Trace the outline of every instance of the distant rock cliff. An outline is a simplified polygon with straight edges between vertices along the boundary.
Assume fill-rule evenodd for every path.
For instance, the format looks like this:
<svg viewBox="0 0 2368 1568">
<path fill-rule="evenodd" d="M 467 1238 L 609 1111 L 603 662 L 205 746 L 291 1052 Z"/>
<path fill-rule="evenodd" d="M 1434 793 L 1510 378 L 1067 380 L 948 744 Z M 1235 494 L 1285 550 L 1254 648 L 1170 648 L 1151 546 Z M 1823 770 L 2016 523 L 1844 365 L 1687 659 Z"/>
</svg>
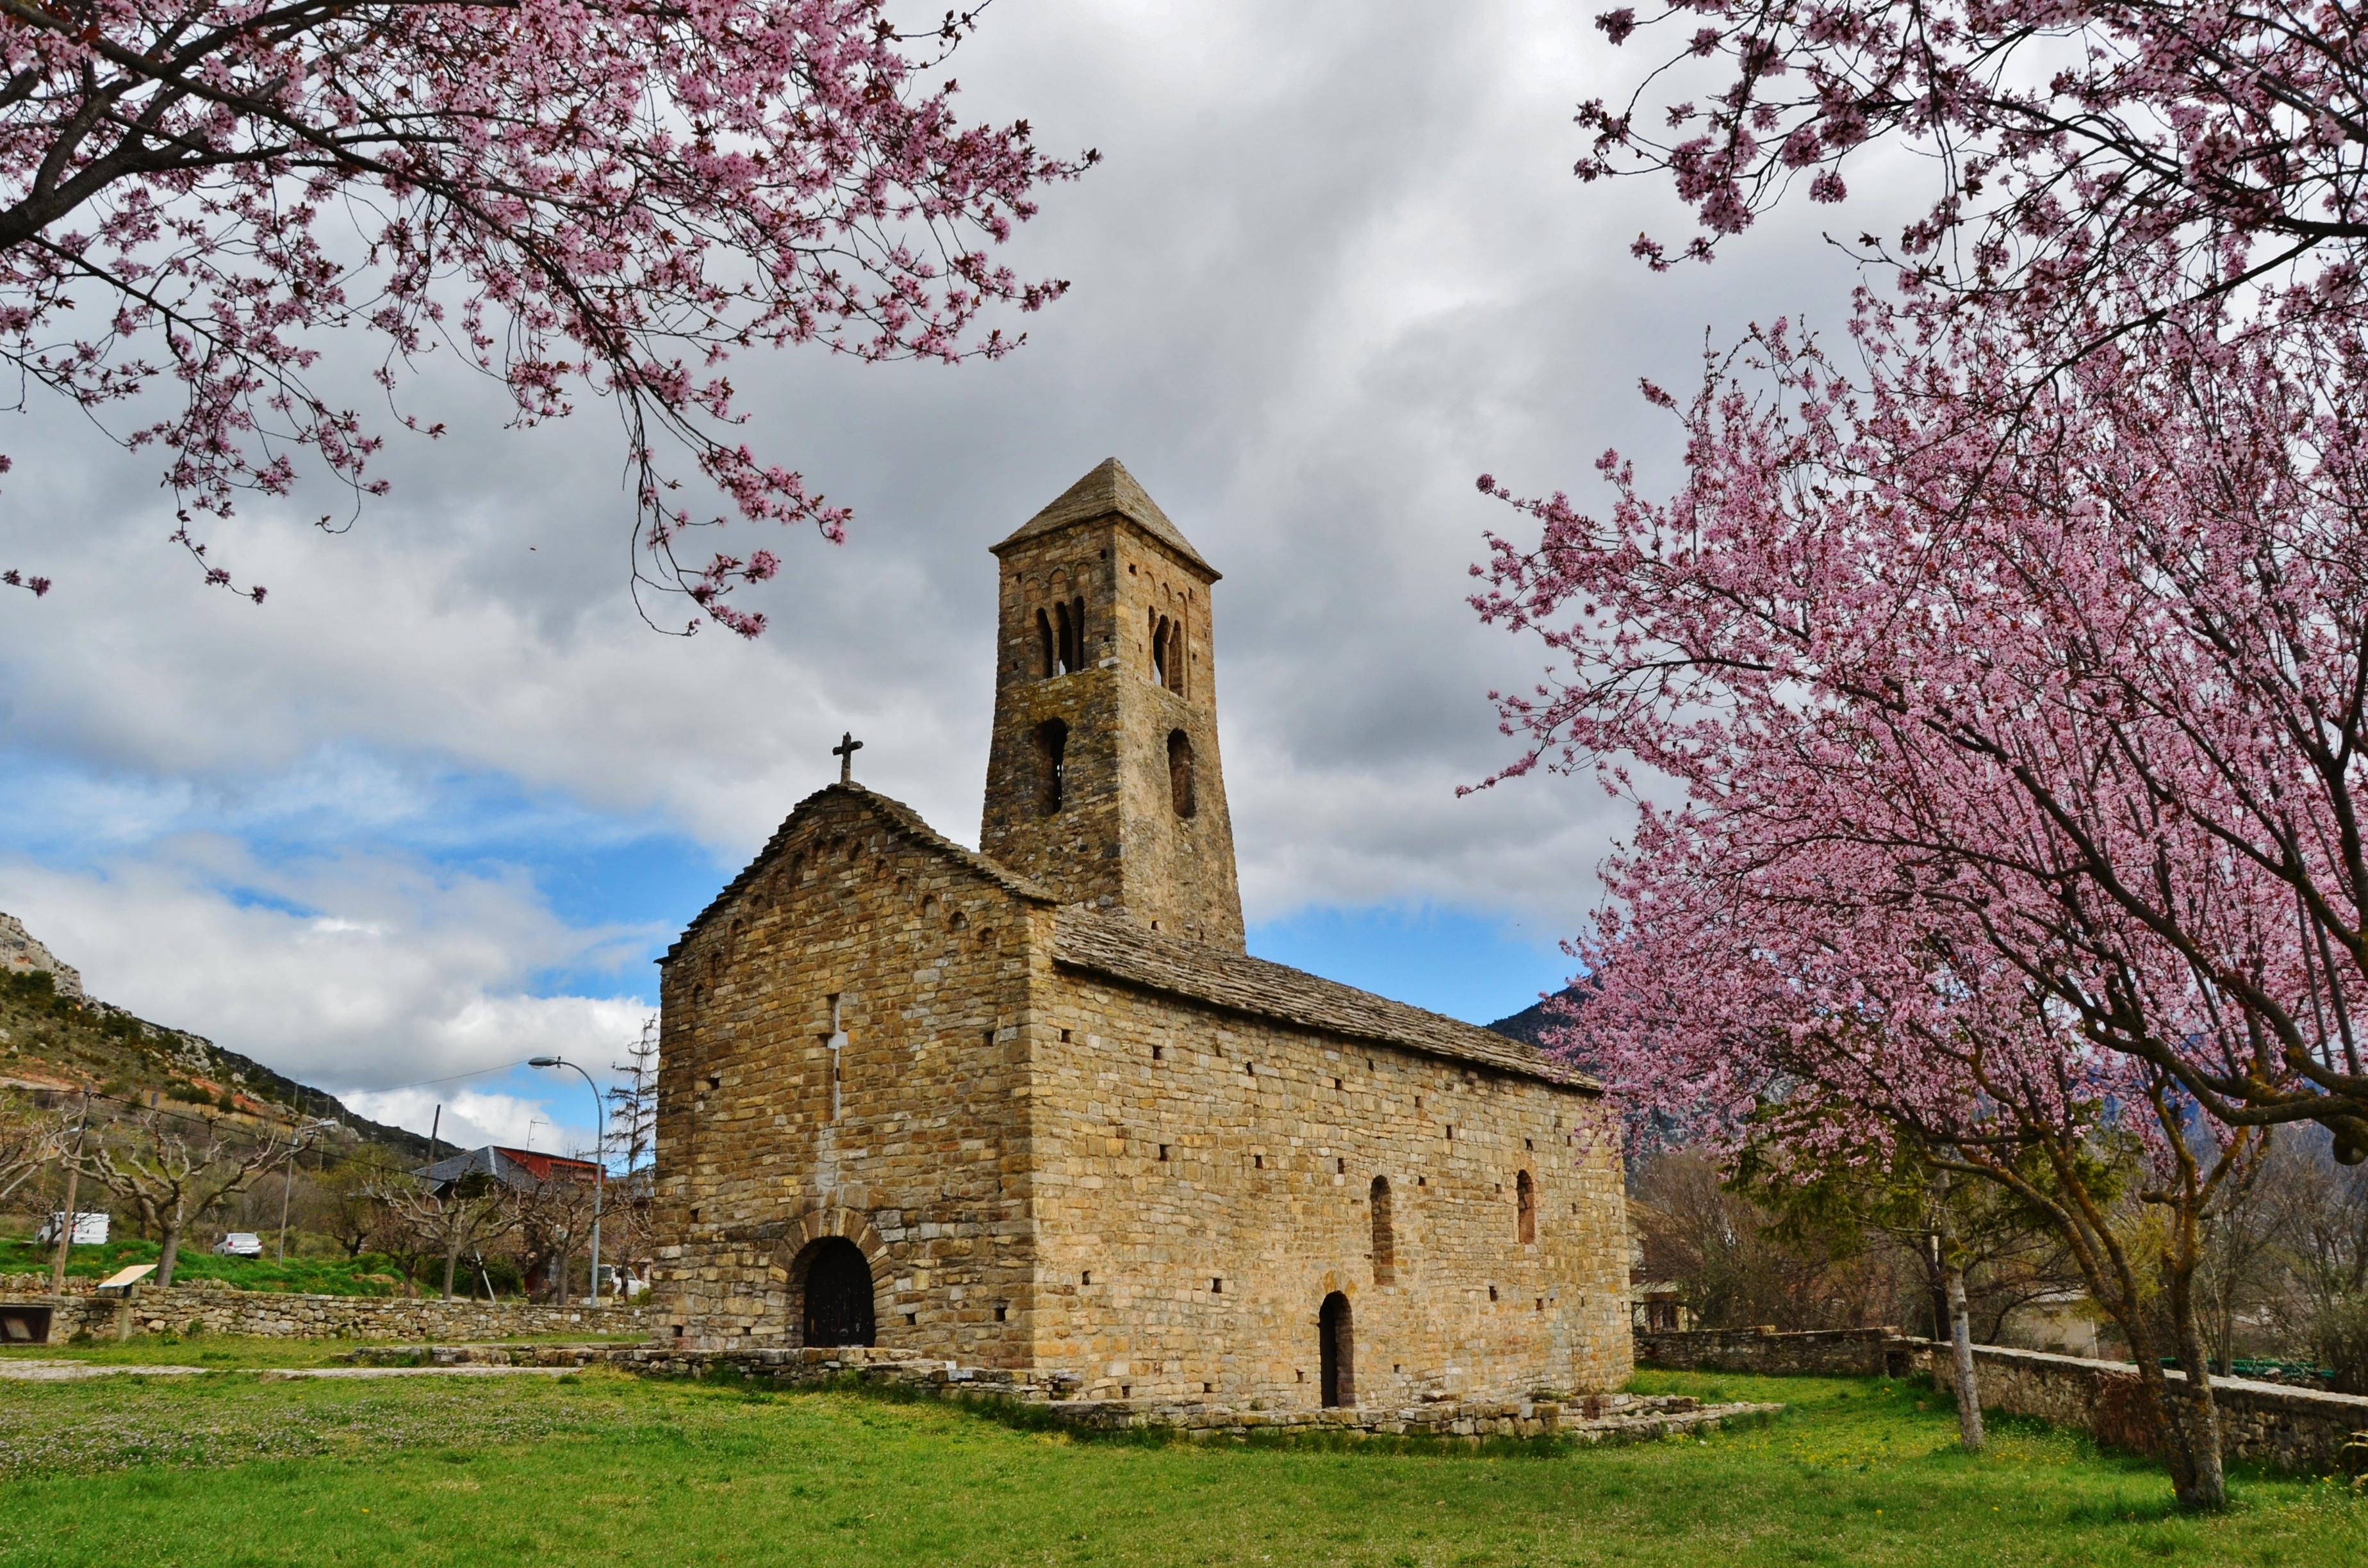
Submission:
<svg viewBox="0 0 2368 1568">
<path fill-rule="evenodd" d="M 17 917 L 0 912 L 0 971 L 17 973 L 41 971 L 51 973 L 56 994 L 80 1000 L 84 995 L 79 971 L 57 960 L 46 946 L 33 937 Z"/>
<path fill-rule="evenodd" d="M 77 971 L 59 960 L 15 917 L 0 913 L 0 1088 L 54 1095 L 86 1089 L 126 1108 L 176 1104 L 211 1105 L 221 1113 L 283 1123 L 323 1117 L 341 1122 L 357 1137 L 413 1159 L 429 1153 L 427 1138 L 359 1116 L 335 1097 L 191 1032 L 151 1022 L 85 994 Z M 51 977 L 46 989 L 19 978 L 39 973 Z"/>
</svg>

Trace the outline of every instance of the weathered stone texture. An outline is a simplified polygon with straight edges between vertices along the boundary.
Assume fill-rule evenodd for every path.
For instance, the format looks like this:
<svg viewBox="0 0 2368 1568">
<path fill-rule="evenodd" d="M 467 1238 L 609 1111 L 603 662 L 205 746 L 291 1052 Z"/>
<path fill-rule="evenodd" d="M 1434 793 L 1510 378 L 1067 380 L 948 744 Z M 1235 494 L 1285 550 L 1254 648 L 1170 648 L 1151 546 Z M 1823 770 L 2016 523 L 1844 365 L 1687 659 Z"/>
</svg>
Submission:
<svg viewBox="0 0 2368 1568">
<path fill-rule="evenodd" d="M 1715 1370 L 1763 1375 L 1883 1376 L 1890 1371 L 1899 1340 L 1896 1327 L 1870 1327 L 1838 1330 L 1781 1332 L 1767 1326 L 1723 1330 L 1636 1331 L 1634 1339 L 1636 1363 L 1672 1369 Z"/>
<path fill-rule="evenodd" d="M 360 1340 L 498 1338 L 561 1334 L 630 1335 L 645 1331 L 650 1321 L 643 1306 L 573 1306 L 236 1290 L 206 1284 L 136 1288 L 131 1300 L 88 1293 L 88 1281 L 68 1281 L 82 1288 L 59 1302 L 51 1335 L 52 1343 L 63 1343 L 80 1332 L 105 1338 L 118 1335 L 188 1332 L 269 1338 Z M 47 1276 L 0 1277 L 0 1297 L 47 1303 Z"/>
<path fill-rule="evenodd" d="M 1316 1403 L 1320 1368 L 1316 1309 L 1336 1290 L 1351 1302 L 1356 1401 L 1396 1403 L 1433 1392 L 1466 1397 L 1616 1389 L 1628 1376 L 1625 1238 L 1615 1130 L 1600 1097 L 1553 1083 L 1386 1045 L 1345 1040 L 1075 975 L 1058 989 L 1038 1023 L 1035 1158 L 1043 1288 L 1036 1346 L 1041 1361 L 1084 1371 L 1091 1392 Z M 1372 1181 L 1388 1181 L 1393 1260 L 1386 1284 L 1375 1267 Z M 1519 1241 L 1518 1187 L 1522 1172 L 1531 1180 L 1535 1242 Z"/>
<path fill-rule="evenodd" d="M 2129 1364 L 1978 1345 L 1974 1357 L 1983 1407 L 2043 1419 L 2059 1426 L 2084 1431 L 2112 1447 L 2152 1452 L 2136 1369 Z M 2233 1378 L 2214 1378 L 2212 1386 L 2221 1426 L 2224 1456 L 2314 1475 L 2339 1470 L 2345 1446 L 2368 1430 L 2368 1398 Z M 1937 1387 L 1953 1392 L 1954 1367 L 1946 1348 L 1918 1341 Z M 2184 1383 L 2184 1374 L 2173 1369 L 2167 1374 L 2175 1386 Z"/>
<path fill-rule="evenodd" d="M 984 855 L 948 843 L 905 807 L 850 783 L 810 796 L 667 955 L 658 1135 L 660 1337 L 692 1349 L 794 1347 L 803 1336 L 803 1258 L 825 1236 L 855 1241 L 871 1267 L 877 1346 L 996 1369 L 1074 1377 L 1089 1396 L 1313 1409 L 1322 1397 L 1318 1310 L 1335 1291 L 1348 1301 L 1357 1404 L 1610 1392 L 1630 1370 L 1618 1122 L 1593 1083 L 1553 1073 L 1531 1046 L 1246 956 L 1216 745 L 1206 565 L 1113 462 L 1002 546 L 1005 596 Z M 1086 664 L 1074 674 L 1043 676 L 1037 609 L 1082 602 Z M 1042 796 L 1036 727 L 1055 715 L 1069 726 L 1060 810 Z M 1180 816 L 1167 737 L 1182 729 L 1191 748 L 1192 815 Z M 1142 634 L 1169 619 L 1167 683 L 1156 685 Z M 1375 1178 L 1387 1181 L 1391 1246 L 1375 1255 Z"/>
<path fill-rule="evenodd" d="M 665 969 L 659 1109 L 658 1265 L 674 1326 L 699 1345 L 750 1337 L 792 1344 L 799 1326 L 791 1270 L 809 1242 L 842 1235 L 862 1249 L 879 1286 L 875 1313 L 884 1342 L 926 1341 L 983 1366 L 1025 1365 L 1033 1237 L 1029 1221 L 1025 1044 L 1017 1027 L 1026 1003 L 1024 898 L 974 858 L 942 845 L 908 812 L 858 788 L 834 786 L 803 803 L 757 863 L 677 949 Z M 831 1051 L 833 995 L 846 1044 Z"/>
</svg>

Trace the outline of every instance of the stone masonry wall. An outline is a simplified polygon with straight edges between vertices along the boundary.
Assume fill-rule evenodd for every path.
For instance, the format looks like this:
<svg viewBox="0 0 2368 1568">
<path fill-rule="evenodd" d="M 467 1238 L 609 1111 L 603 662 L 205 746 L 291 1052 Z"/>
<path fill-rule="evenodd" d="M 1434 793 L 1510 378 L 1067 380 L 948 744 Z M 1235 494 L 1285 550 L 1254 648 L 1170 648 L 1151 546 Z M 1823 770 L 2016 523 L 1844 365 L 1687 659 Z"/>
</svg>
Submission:
<svg viewBox="0 0 2368 1568">
<path fill-rule="evenodd" d="M 1030 1023 L 1041 1278 L 1035 1326 L 1037 1363 L 1079 1371 L 1088 1396 L 1201 1400 L 1313 1409 L 1320 1403 L 1318 1307 L 1336 1290 L 1350 1301 L 1356 1403 L 1387 1407 L 1428 1397 L 1522 1398 L 1536 1390 L 1600 1393 L 1621 1388 L 1631 1370 L 1618 1127 L 1597 1096 L 1389 1046 L 1327 1038 L 1064 971 L 1052 971 Z M 1392 1258 L 1377 1269 L 1372 1183 L 1387 1179 Z M 1533 1182 L 1536 1241 L 1518 1241 L 1517 1190 L 1521 1171 Z"/>
<path fill-rule="evenodd" d="M 52 1321 L 51 1343 L 63 1343 L 79 1332 L 112 1338 L 128 1324 L 131 1334 L 187 1332 L 193 1324 L 205 1334 L 292 1339 L 444 1340 L 573 1335 L 633 1335 L 646 1332 L 650 1318 L 643 1306 L 563 1307 L 516 1303 L 280 1293 L 177 1285 L 167 1289 L 139 1287 L 131 1301 L 86 1294 L 68 1295 Z M 40 1291 L 13 1291 L 19 1299 L 47 1301 L 45 1278 Z"/>
<path fill-rule="evenodd" d="M 1024 1046 L 1017 1028 L 1026 983 L 1019 902 L 971 865 L 919 846 L 860 790 L 829 790 L 805 803 L 725 906 L 698 926 L 665 968 L 657 1153 L 658 1234 L 680 1238 L 659 1248 L 654 1287 L 659 1334 L 714 1346 L 747 1340 L 794 1345 L 800 1333 L 791 1271 L 802 1247 L 824 1235 L 846 1235 L 871 1260 L 880 1345 L 918 1345 L 985 1368 L 1026 1364 L 1032 1269 L 1028 1204 Z M 836 1119 L 829 997 L 841 997 Z"/>
<path fill-rule="evenodd" d="M 1872 1327 L 1826 1331 L 1784 1332 L 1762 1326 L 1736 1329 L 1685 1331 L 1638 1331 L 1633 1335 L 1636 1363 L 1672 1369 L 1712 1370 L 1766 1375 L 1884 1376 L 1891 1370 L 1889 1347 L 1897 1341 L 1896 1328 Z"/>
<path fill-rule="evenodd" d="M 2043 1419 L 2055 1425 L 2087 1432 L 2102 1443 L 2142 1453 L 2153 1452 L 2140 1381 L 2131 1365 L 1981 1345 L 1974 1349 L 1983 1407 Z M 2368 1433 L 2368 1398 L 2237 1379 L 2214 1379 L 2212 1383 L 2222 1428 L 2224 1455 L 2305 1473 L 2333 1473 L 2342 1466 L 2344 1445 Z M 1940 1388 L 1953 1391 L 1953 1366 L 1944 1348 L 1925 1345 L 1925 1361 Z M 2183 1373 L 2169 1372 L 2173 1384 L 2183 1382 Z"/>
</svg>

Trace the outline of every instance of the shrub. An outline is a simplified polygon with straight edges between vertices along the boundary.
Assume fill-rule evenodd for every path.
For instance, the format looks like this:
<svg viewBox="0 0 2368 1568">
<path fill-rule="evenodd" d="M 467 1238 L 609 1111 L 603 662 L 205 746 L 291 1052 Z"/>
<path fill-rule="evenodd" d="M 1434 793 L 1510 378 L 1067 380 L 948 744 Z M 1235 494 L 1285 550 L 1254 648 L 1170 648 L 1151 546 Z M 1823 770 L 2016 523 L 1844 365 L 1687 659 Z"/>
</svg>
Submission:
<svg viewBox="0 0 2368 1568">
<path fill-rule="evenodd" d="M 2340 1392 L 2368 1395 L 2368 1295 L 2339 1296 L 2324 1303 L 2314 1316 L 2311 1348 L 2322 1366 L 2331 1369 L 2333 1387 Z"/>
</svg>

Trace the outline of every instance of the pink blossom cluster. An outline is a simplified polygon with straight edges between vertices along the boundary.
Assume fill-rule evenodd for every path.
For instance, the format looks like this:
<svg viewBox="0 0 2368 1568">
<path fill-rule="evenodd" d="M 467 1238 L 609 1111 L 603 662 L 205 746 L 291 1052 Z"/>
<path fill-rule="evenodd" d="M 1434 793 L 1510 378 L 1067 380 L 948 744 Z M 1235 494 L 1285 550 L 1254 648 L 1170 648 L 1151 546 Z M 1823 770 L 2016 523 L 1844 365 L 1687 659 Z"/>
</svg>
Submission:
<svg viewBox="0 0 2368 1568">
<path fill-rule="evenodd" d="M 1596 26 L 1614 46 L 1664 36 L 1668 58 L 1625 102 L 1588 101 L 1577 117 L 1594 142 L 1576 170 L 1585 180 L 1647 171 L 1666 176 L 1697 216 L 1700 233 L 1680 246 L 1640 235 L 1634 251 L 1658 268 L 1680 256 L 1702 258 L 1801 186 L 1815 203 L 1845 199 L 1844 163 L 1873 142 L 1903 140 L 1919 147 L 1939 185 L 1930 207 L 1891 244 L 1865 234 L 1860 244 L 1900 262 L 1914 279 L 2051 306 L 2079 300 L 2091 282 L 2170 257 L 2207 288 L 2320 254 L 2346 270 L 2368 224 L 2368 22 L 2356 5 L 2169 0 L 1679 0 L 1643 16 L 1628 6 L 1600 14 Z"/>
<path fill-rule="evenodd" d="M 582 395 L 612 397 L 625 425 L 629 483 L 639 507 L 636 585 L 687 594 L 703 618 L 753 636 L 764 620 L 730 604 L 731 590 L 780 570 L 769 549 L 684 556 L 693 530 L 734 518 L 809 526 L 836 541 L 848 514 L 729 432 L 744 421 L 725 363 L 742 349 L 813 342 L 863 358 L 999 357 L 1018 342 L 982 319 L 997 305 L 1032 312 L 1061 294 L 1063 281 L 1022 279 L 993 257 L 1045 185 L 1091 163 L 1039 154 L 1025 121 L 1000 128 L 963 122 L 940 67 L 971 16 L 916 37 L 897 31 L 880 0 L 0 0 L 0 351 L 25 379 L 97 413 L 165 385 L 177 388 L 176 413 L 137 418 L 121 440 L 165 453 L 165 479 L 185 502 L 178 535 L 213 584 L 235 585 L 190 534 L 191 513 L 228 514 L 236 492 L 286 494 L 304 452 L 359 498 L 385 488 L 370 468 L 387 425 L 439 434 L 394 403 L 398 384 L 426 353 L 447 347 L 506 385 L 519 426 L 566 415 Z M 343 327 L 378 335 L 384 422 L 327 399 L 312 385 L 324 332 Z M 680 452 L 722 502 L 712 512 L 686 499 L 666 453 Z"/>
<path fill-rule="evenodd" d="M 1496 700 L 1525 753 L 1507 772 L 1588 769 L 1642 812 L 1638 834 L 1607 869 L 1611 903 L 1577 951 L 1596 989 L 1560 1030 L 1559 1045 L 1600 1064 L 1643 1111 L 1731 1138 L 1774 1100 L 1801 1112 L 1804 1136 L 1854 1148 L 1896 1126 L 1970 1148 L 2024 1126 L 2127 1125 L 2175 1164 L 2198 1135 L 2241 1142 L 2274 1126 L 2318 1121 L 2348 1161 L 2368 1156 L 2368 1084 L 2357 1017 L 2368 987 L 2368 330 L 2305 293 L 2234 320 L 2220 305 L 2194 305 L 2033 379 L 2030 335 L 2001 312 L 1917 316 L 1861 295 L 1853 367 L 1780 322 L 1710 363 L 1691 399 L 1647 391 L 1680 422 L 1687 479 L 1657 499 L 1617 452 L 1599 462 L 1614 499 L 1599 517 L 1558 495 L 1517 503 L 1541 526 L 1534 543 L 1495 538 L 1475 607 L 1486 620 L 1543 637 L 1558 660 L 1547 682 Z M 2091 302 L 2099 320 L 2161 297 L 2158 277 Z"/>
</svg>

